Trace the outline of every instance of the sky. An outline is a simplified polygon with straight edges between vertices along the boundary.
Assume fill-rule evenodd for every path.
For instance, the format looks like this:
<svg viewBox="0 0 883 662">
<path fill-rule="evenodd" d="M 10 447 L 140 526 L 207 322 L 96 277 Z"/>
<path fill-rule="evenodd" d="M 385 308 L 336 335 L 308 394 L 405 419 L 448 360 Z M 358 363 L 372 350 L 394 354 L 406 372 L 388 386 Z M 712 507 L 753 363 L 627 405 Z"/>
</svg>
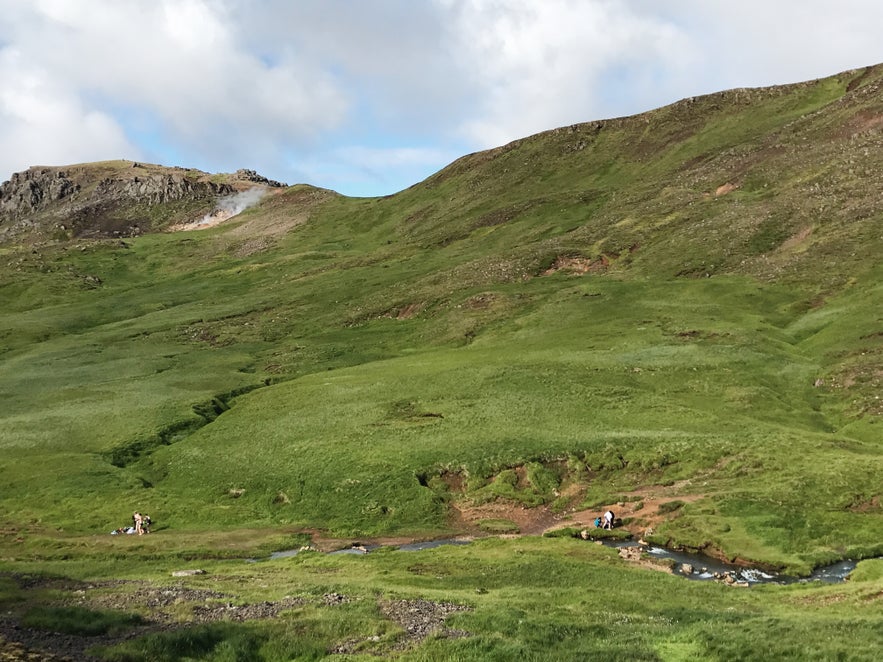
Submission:
<svg viewBox="0 0 883 662">
<path fill-rule="evenodd" d="M 224 173 L 246 168 L 288 184 L 307 183 L 354 196 L 388 195 L 409 187 L 464 155 L 564 125 L 635 114 L 686 98 L 728 89 L 799 82 L 883 62 L 883 2 L 876 0 L 333 0 L 0 0 L 0 181 L 33 165 L 64 165 L 120 158 Z"/>
</svg>

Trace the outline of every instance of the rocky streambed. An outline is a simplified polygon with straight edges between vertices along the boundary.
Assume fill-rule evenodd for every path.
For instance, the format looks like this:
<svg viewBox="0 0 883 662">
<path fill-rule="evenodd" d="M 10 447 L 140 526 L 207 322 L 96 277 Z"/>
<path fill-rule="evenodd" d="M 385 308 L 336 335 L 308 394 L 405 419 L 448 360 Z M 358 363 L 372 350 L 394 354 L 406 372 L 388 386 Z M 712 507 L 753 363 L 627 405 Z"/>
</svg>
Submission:
<svg viewBox="0 0 883 662">
<path fill-rule="evenodd" d="M 618 549 L 622 557 L 628 560 L 647 560 L 658 563 L 676 575 L 692 580 L 707 581 L 717 581 L 732 585 L 745 587 L 757 584 L 787 584 L 807 582 L 839 583 L 847 580 L 850 573 L 855 569 L 857 562 L 849 559 L 816 569 L 807 577 L 795 577 L 756 567 L 748 567 L 724 562 L 706 555 L 671 549 L 654 545 L 643 545 L 637 542 L 629 541 L 595 541 L 606 546 Z"/>
<path fill-rule="evenodd" d="M 850 573 L 855 569 L 857 561 L 848 559 L 818 568 L 806 577 L 795 577 L 758 567 L 750 567 L 724 562 L 707 555 L 642 543 L 632 540 L 615 540 L 607 538 L 594 539 L 588 534 L 583 538 L 594 543 L 617 549 L 621 557 L 628 561 L 643 562 L 647 566 L 668 571 L 678 576 L 697 581 L 717 581 L 736 586 L 747 586 L 759 584 L 788 584 L 806 582 L 840 583 L 847 580 Z M 449 545 L 468 545 L 474 538 L 453 538 L 419 542 L 407 543 L 391 546 L 401 552 L 421 551 Z M 327 552 L 334 555 L 343 554 L 362 555 L 388 545 L 364 544 L 357 542 L 347 547 Z M 310 546 L 305 546 L 298 549 L 286 550 L 273 553 L 266 560 L 276 560 L 291 557 L 305 551 L 318 551 Z M 248 559 L 250 563 L 258 559 Z"/>
</svg>

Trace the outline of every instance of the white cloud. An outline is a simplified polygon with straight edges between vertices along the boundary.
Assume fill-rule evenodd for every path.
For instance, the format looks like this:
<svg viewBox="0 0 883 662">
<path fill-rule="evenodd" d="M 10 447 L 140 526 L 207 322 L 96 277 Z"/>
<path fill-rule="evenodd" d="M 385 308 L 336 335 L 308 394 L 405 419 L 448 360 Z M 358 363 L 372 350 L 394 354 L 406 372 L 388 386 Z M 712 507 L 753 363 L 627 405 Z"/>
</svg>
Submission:
<svg viewBox="0 0 883 662">
<path fill-rule="evenodd" d="M 315 0 L 0 0 L 0 167 L 8 172 L 41 162 L 46 164 L 128 157 L 219 171 L 247 167 L 282 181 L 303 181 L 363 193 L 373 185 L 377 193 L 401 189 L 465 153 L 562 125 L 640 112 L 686 97 L 733 87 L 793 82 L 883 61 L 883 43 L 878 36 L 883 6 L 878 0 L 743 0 L 738 3 L 674 0 Z"/>
<path fill-rule="evenodd" d="M 876 0 L 844 0 L 834 3 L 823 0 L 743 0 L 737 3 L 700 0 L 515 0 L 435 0 L 449 15 L 448 27 L 454 53 L 475 94 L 472 111 L 459 128 L 477 146 L 488 147 L 561 125 L 641 112 L 687 97 L 734 87 L 781 84 L 819 77 L 883 61 L 883 46 L 877 26 L 883 24 L 883 4 Z"/>
<path fill-rule="evenodd" d="M 608 113 L 621 111 L 620 104 L 613 102 L 622 92 L 611 87 L 636 83 L 635 71 L 659 72 L 666 79 L 681 76 L 695 57 L 688 37 L 672 23 L 647 14 L 638 14 L 626 3 L 603 0 L 508 0 L 439 0 L 452 12 L 454 37 L 465 72 L 476 80 L 476 88 L 484 90 L 473 116 L 462 128 L 476 143 L 489 146 L 559 125 L 602 118 Z"/>
<path fill-rule="evenodd" d="M 706 92 L 733 86 L 756 86 L 788 83 L 828 76 L 849 69 L 883 62 L 883 46 L 877 26 L 883 24 L 883 4 L 876 0 L 842 0 L 836 3 L 825 0 L 800 0 L 771 2 L 767 0 L 742 0 L 738 3 L 702 2 L 695 0 L 670 0 L 666 5 L 680 20 L 689 22 L 690 38 L 703 54 L 704 67 L 696 68 Z M 645 0 L 638 5 L 657 5 L 653 0 Z"/>
<path fill-rule="evenodd" d="M 187 140 L 208 122 L 231 122 L 248 132 L 249 126 L 261 125 L 261 132 L 296 141 L 335 126 L 346 110 L 346 95 L 327 73 L 306 63 L 286 59 L 270 66 L 244 47 L 233 15 L 224 9 L 225 5 L 197 0 L 162 0 L 145 3 L 135 0 L 121 0 L 111 3 L 92 1 L 93 11 L 73 12 L 64 27 L 71 31 L 62 37 L 79 57 L 67 67 L 67 73 L 102 93 L 117 95 L 127 102 L 145 105 L 153 109 Z M 63 69 L 68 59 L 59 58 L 55 65 Z"/>
<path fill-rule="evenodd" d="M 47 72 L 31 65 L 14 48 L 3 48 L 0 52 L 0 113 L 0 172 L 10 173 L 34 165 L 55 165 L 137 156 L 140 150 L 129 142 L 116 122 L 107 114 L 84 106 L 75 91 Z"/>
<path fill-rule="evenodd" d="M 65 87 L 69 103 L 114 110 L 116 121 L 106 112 L 97 111 L 106 121 L 107 134 L 120 136 L 129 114 L 149 118 L 163 134 L 163 140 L 188 153 L 238 161 L 254 153 L 270 156 L 280 144 L 304 144 L 336 126 L 345 115 L 349 101 L 335 79 L 321 69 L 288 59 L 269 65 L 244 47 L 232 16 L 224 3 L 195 0 L 157 0 L 147 3 L 136 0 L 82 0 L 75 3 L 56 0 L 40 0 L 23 9 L 20 3 L 6 1 L 16 9 L 15 30 L 7 28 L 0 37 L 30 71 L 40 71 L 48 86 Z M 43 127 L 47 134 L 43 142 L 52 143 L 51 131 L 62 144 L 70 139 L 65 134 L 81 127 L 50 121 Z M 28 117 L 30 124 L 39 124 L 42 110 Z"/>
</svg>

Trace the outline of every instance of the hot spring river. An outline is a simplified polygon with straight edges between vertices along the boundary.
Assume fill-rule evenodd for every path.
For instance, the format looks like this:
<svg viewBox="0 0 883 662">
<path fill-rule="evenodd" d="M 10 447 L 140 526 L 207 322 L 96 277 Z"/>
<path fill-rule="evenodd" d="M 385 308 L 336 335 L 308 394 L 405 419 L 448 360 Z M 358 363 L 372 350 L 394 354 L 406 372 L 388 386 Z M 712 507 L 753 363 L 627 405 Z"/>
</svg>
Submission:
<svg viewBox="0 0 883 662">
<path fill-rule="evenodd" d="M 654 559 L 672 561 L 674 574 L 693 580 L 723 580 L 728 577 L 732 578 L 731 582 L 753 585 L 760 584 L 785 584 L 801 582 L 813 582 L 836 583 L 844 582 L 856 566 L 856 561 L 846 560 L 816 569 L 809 577 L 798 578 L 753 568 L 748 568 L 725 563 L 704 555 L 672 550 L 652 545 L 643 546 L 633 541 L 619 541 L 601 540 L 601 544 L 613 548 L 634 547 L 641 548 L 646 555 Z M 446 545 L 468 545 L 471 540 L 453 539 L 446 539 L 400 545 L 395 548 L 402 552 L 426 550 Z M 351 547 L 331 552 L 329 554 L 365 554 L 379 547 L 355 545 Z M 302 550 L 286 550 L 271 554 L 269 560 L 285 558 L 297 555 Z"/>
<path fill-rule="evenodd" d="M 837 583 L 844 582 L 856 566 L 857 562 L 852 560 L 845 560 L 816 569 L 809 577 L 798 578 L 756 568 L 738 566 L 720 561 L 705 555 L 673 550 L 652 545 L 642 546 L 632 541 L 604 542 L 605 546 L 617 548 L 624 547 L 641 547 L 646 554 L 655 559 L 674 561 L 674 574 L 693 580 L 719 580 L 727 576 L 731 577 L 737 582 L 744 582 L 750 584 L 784 584 L 802 582 L 814 582 Z M 687 572 L 691 567 L 693 572 Z"/>
</svg>

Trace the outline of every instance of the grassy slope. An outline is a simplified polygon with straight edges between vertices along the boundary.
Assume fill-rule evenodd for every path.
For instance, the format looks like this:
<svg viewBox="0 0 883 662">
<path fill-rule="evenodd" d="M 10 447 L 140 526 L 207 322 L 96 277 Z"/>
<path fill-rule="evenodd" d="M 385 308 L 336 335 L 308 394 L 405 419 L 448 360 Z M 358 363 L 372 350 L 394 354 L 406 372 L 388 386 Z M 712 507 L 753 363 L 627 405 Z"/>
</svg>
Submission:
<svg viewBox="0 0 883 662">
<path fill-rule="evenodd" d="M 508 468 L 536 461 L 546 464 L 545 480 L 513 496 L 551 502 L 553 488 L 577 480 L 589 505 L 640 486 L 685 481 L 684 493 L 704 495 L 656 532 L 656 536 L 801 570 L 845 554 L 878 555 L 883 534 L 879 477 L 883 468 L 879 415 L 881 293 L 878 129 L 880 71 L 869 71 L 776 90 L 735 91 L 685 102 L 637 117 L 565 128 L 462 159 L 418 186 L 390 198 L 357 200 L 329 196 L 305 211 L 299 189 L 252 210 L 226 228 L 113 242 L 54 243 L 26 251 L 5 247 L 0 304 L 0 508 L 7 558 L 44 558 L 94 552 L 88 534 L 119 526 L 135 506 L 176 532 L 256 527 L 317 528 L 339 535 L 435 534 L 447 529 L 445 476 L 458 472 L 476 499 Z M 246 223 L 272 223 L 305 214 L 310 221 L 255 248 L 235 232 Z M 588 273 L 544 272 L 567 261 L 588 267 Z"/>
<path fill-rule="evenodd" d="M 386 200 L 330 199 L 312 219 L 266 251 L 242 258 L 234 235 L 223 230 L 140 238 L 127 248 L 109 244 L 55 245 L 22 257 L 4 288 L 4 436 L 11 521 L 39 518 L 87 530 L 103 526 L 128 503 L 145 501 L 175 525 L 284 521 L 342 532 L 438 529 L 444 522 L 438 497 L 418 483 L 414 475 L 449 468 L 482 478 L 525 460 L 575 456 L 593 465 L 594 454 L 613 453 L 627 470 L 604 477 L 627 486 L 648 479 L 671 480 L 711 471 L 711 493 L 745 513 L 743 490 L 752 511 L 777 513 L 772 545 L 792 554 L 831 539 L 858 546 L 880 538 L 879 522 L 860 526 L 842 509 L 870 501 L 867 476 L 880 468 L 875 432 L 833 388 L 812 389 L 817 376 L 856 382 L 849 368 L 878 327 L 879 276 L 865 222 L 837 211 L 801 219 L 795 207 L 807 204 L 802 186 L 838 158 L 853 162 L 866 148 L 836 134 L 868 113 L 860 88 L 841 100 L 855 74 L 791 88 L 724 93 L 630 118 L 558 130 L 461 160 L 425 183 Z M 254 395 L 191 438 L 147 457 L 151 445 L 174 442 L 205 421 L 191 407 L 232 391 L 312 374 Z M 714 541 L 736 553 L 780 557 L 749 542 L 771 528 L 763 520 L 737 527 L 745 536 Z M 581 259 L 594 274 L 535 277 L 561 255 Z M 403 402 L 444 417 L 396 420 L 395 404 Z M 683 518 L 672 534 L 709 539 L 712 533 Z M 809 525 L 789 523 L 808 498 L 816 502 Z M 740 187 L 721 197 L 709 193 L 721 181 Z M 244 217 L 287 213 L 278 203 Z M 819 257 L 834 253 L 833 269 L 818 269 Z M 845 425 L 857 436 L 843 440 L 834 434 Z M 230 502 L 230 488 L 245 489 L 245 498 Z M 89 290 L 91 273 L 100 276 L 101 288 Z M 868 409 L 870 390 L 855 389 Z M 798 240 L 804 222 L 817 229 Z M 759 183 L 774 168 L 779 181 Z"/>
</svg>

